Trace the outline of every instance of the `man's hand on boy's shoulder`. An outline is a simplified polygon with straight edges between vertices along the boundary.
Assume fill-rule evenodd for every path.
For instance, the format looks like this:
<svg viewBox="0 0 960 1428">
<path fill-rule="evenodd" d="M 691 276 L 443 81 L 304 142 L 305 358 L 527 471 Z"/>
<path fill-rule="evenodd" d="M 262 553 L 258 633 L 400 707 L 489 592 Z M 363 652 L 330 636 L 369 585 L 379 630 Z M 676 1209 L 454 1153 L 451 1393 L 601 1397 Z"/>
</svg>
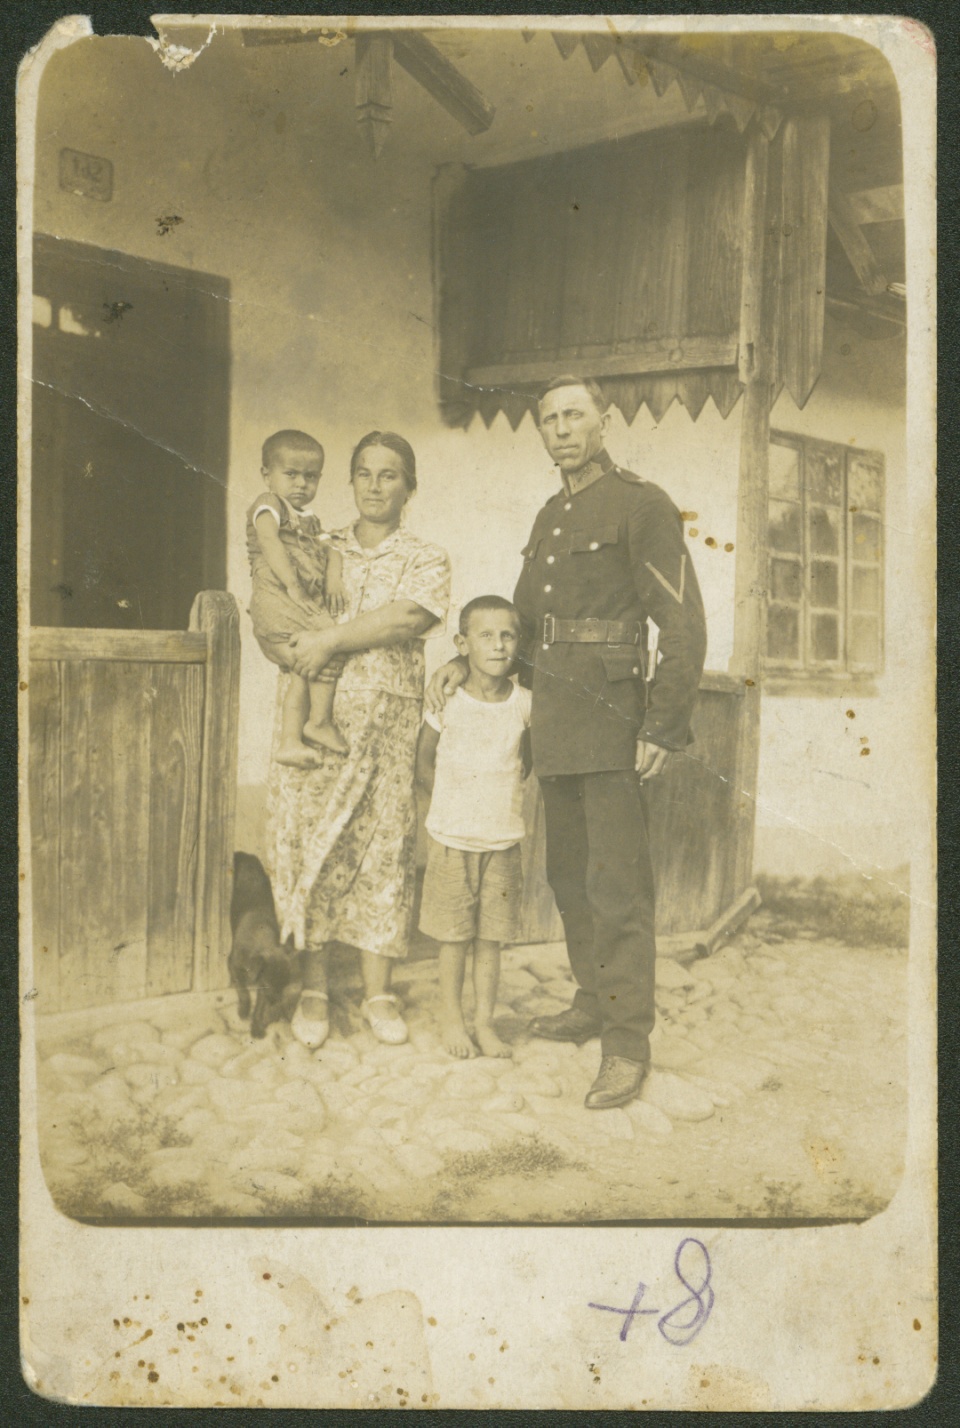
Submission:
<svg viewBox="0 0 960 1428">
<path fill-rule="evenodd" d="M 468 664 L 460 655 L 436 669 L 428 684 L 425 693 L 425 706 L 433 715 L 438 717 L 442 715 L 448 700 L 465 681 L 468 673 Z"/>
</svg>

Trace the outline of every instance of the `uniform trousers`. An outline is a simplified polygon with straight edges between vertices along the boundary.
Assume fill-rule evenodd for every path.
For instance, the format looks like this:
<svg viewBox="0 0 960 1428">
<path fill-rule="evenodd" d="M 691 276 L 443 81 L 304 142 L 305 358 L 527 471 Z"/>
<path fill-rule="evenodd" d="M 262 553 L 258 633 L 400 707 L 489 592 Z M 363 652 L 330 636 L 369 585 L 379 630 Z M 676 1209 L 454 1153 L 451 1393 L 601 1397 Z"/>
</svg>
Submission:
<svg viewBox="0 0 960 1428">
<path fill-rule="evenodd" d="M 540 780 L 545 812 L 547 876 L 563 922 L 570 964 L 578 986 L 572 1005 L 595 1019 L 601 1028 L 601 1053 L 649 1063 L 649 1037 L 655 1021 L 654 981 L 655 969 L 654 889 L 644 797 L 640 779 L 634 770 L 613 771 L 545 777 Z"/>
</svg>

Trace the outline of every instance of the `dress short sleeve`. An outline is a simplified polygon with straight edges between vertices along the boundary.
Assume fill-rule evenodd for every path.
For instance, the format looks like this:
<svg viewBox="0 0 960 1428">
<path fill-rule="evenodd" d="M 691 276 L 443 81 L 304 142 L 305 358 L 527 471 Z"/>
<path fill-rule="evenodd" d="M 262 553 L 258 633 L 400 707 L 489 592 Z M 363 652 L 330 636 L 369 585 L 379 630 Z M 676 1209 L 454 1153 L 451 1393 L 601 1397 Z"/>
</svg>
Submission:
<svg viewBox="0 0 960 1428">
<path fill-rule="evenodd" d="M 411 600 L 434 616 L 436 623 L 425 633 L 429 638 L 444 633 L 450 596 L 450 564 L 448 555 L 440 546 L 423 542 L 419 544 L 419 548 L 405 567 L 400 578 L 395 598 Z"/>
<path fill-rule="evenodd" d="M 276 521 L 278 528 L 282 525 L 284 512 L 279 498 L 271 492 L 263 492 L 255 500 L 250 508 L 249 517 L 250 522 L 255 525 L 258 516 L 265 511 L 271 514 Z"/>
</svg>

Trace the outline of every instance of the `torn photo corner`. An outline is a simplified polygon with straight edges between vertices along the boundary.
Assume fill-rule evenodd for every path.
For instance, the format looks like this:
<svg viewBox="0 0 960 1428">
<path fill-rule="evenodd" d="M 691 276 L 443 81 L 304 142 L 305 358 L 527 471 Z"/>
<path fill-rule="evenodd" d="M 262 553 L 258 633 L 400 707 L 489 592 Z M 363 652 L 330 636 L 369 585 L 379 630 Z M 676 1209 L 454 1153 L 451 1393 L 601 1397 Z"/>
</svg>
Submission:
<svg viewBox="0 0 960 1428">
<path fill-rule="evenodd" d="M 81 17 L 60 21 L 21 65 L 18 104 L 20 468 L 22 1358 L 29 1387 L 55 1401 L 112 1406 L 879 1410 L 915 1404 L 934 1383 L 937 1357 L 934 739 L 935 49 L 923 25 L 897 17 L 323 17 L 159 15 L 154 38 L 96 35 Z"/>
</svg>

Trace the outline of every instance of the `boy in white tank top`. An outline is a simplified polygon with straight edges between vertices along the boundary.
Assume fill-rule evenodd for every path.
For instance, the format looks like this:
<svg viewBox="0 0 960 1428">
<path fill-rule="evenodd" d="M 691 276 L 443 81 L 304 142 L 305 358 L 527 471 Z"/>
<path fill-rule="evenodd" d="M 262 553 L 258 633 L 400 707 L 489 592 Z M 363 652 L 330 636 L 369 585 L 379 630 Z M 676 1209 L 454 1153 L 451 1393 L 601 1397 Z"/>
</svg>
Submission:
<svg viewBox="0 0 960 1428">
<path fill-rule="evenodd" d="M 425 827 L 430 836 L 419 929 L 440 942 L 439 967 L 442 1041 L 448 1053 L 461 1058 L 475 1056 L 477 1045 L 484 1056 L 510 1056 L 509 1048 L 497 1037 L 492 1021 L 498 986 L 501 944 L 519 939 L 522 889 L 520 843 L 525 831 L 522 812 L 523 742 L 530 720 L 531 695 L 508 677 L 519 644 L 519 618 L 513 604 L 499 596 L 482 596 L 471 601 L 461 610 L 457 650 L 469 662 L 469 675 L 438 717 L 427 711 L 421 732 L 417 764 L 418 781 L 433 795 Z M 462 994 L 467 956 L 472 947 L 475 1000 L 475 1046 L 463 1019 Z"/>
</svg>

